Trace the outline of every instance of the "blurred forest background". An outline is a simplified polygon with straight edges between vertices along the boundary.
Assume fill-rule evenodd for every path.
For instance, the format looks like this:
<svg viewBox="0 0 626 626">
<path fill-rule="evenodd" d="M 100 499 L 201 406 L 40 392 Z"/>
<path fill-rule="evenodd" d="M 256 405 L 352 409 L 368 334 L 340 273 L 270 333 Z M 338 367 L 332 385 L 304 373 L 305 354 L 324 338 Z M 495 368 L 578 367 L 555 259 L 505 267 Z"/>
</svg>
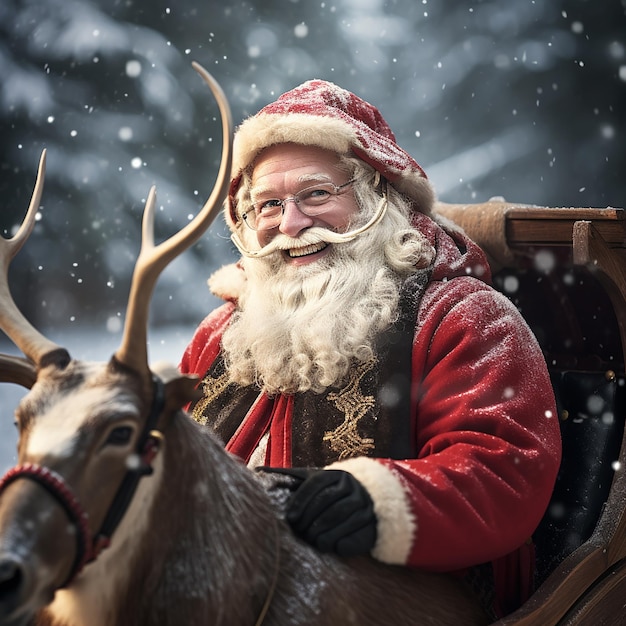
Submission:
<svg viewBox="0 0 626 626">
<path fill-rule="evenodd" d="M 443 201 L 478 202 L 500 195 L 511 201 L 551 206 L 626 206 L 626 0 L 269 0 L 246 2 L 197 0 L 1 0 L 0 9 L 0 231 L 10 237 L 27 208 L 41 150 L 46 147 L 48 164 L 40 221 L 9 273 L 15 298 L 28 317 L 51 338 L 69 346 L 79 358 L 107 359 L 119 340 L 131 271 L 139 248 L 142 205 L 152 183 L 158 187 L 157 239 L 171 235 L 195 214 L 212 189 L 221 148 L 219 119 L 210 93 L 190 64 L 198 60 L 218 79 L 229 98 L 236 124 L 293 86 L 313 77 L 331 80 L 378 105 L 400 142 L 423 165 Z M 177 362 L 195 324 L 217 303 L 206 289 L 206 278 L 217 266 L 237 258 L 221 220 L 193 249 L 174 262 L 160 279 L 152 306 L 151 355 Z M 0 386 L 0 421 L 13 411 L 12 385 Z"/>
</svg>

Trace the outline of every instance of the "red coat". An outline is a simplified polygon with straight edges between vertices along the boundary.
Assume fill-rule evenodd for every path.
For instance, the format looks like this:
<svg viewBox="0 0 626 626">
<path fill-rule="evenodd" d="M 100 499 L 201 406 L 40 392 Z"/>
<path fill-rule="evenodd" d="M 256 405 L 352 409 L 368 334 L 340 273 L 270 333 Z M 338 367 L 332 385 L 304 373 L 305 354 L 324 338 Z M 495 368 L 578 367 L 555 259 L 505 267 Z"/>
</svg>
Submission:
<svg viewBox="0 0 626 626">
<path fill-rule="evenodd" d="M 492 560 L 500 603 L 508 610 L 527 594 L 532 568 L 528 542 L 548 504 L 560 462 L 560 433 L 553 392 L 541 349 L 519 312 L 504 295 L 489 287 L 490 273 L 483 252 L 463 235 L 435 224 L 431 219 L 420 214 L 415 218 L 416 226 L 429 237 L 437 251 L 432 277 L 418 308 L 412 358 L 412 401 L 411 418 L 416 458 L 403 461 L 357 457 L 332 464 L 354 474 L 372 495 L 378 520 L 378 539 L 373 555 L 383 561 L 410 565 L 434 571 L 455 571 Z M 260 412 L 248 418 L 226 447 L 244 459 L 249 459 L 258 437 L 245 437 L 256 419 L 269 420 L 270 443 L 268 465 L 289 465 L 291 438 L 290 398 L 280 397 L 262 400 Z M 184 355 L 180 370 L 203 376 L 218 354 L 221 336 L 237 304 L 234 298 L 209 315 L 200 325 Z"/>
</svg>

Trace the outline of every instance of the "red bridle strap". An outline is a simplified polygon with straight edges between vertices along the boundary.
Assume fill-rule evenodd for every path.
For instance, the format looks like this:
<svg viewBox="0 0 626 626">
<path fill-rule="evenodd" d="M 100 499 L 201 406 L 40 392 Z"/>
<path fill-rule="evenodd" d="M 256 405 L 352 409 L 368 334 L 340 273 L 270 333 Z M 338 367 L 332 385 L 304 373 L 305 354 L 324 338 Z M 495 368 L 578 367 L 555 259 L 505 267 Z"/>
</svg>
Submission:
<svg viewBox="0 0 626 626">
<path fill-rule="evenodd" d="M 7 471 L 0 481 L 0 495 L 10 483 L 20 478 L 27 478 L 36 482 L 49 492 L 56 502 L 61 505 L 76 530 L 76 554 L 73 566 L 66 581 L 59 587 L 62 588 L 69 585 L 74 578 L 78 575 L 86 563 L 91 557 L 89 534 L 88 516 L 81 506 L 77 498 L 65 481 L 61 476 L 49 468 L 31 463 L 15 466 Z"/>
</svg>

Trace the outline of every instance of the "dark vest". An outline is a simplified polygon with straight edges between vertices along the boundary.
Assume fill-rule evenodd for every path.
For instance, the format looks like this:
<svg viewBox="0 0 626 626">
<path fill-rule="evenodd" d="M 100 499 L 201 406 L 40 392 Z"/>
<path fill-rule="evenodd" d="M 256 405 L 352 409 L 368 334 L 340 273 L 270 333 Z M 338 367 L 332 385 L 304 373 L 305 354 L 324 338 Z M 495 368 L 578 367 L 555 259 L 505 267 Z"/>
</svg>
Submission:
<svg viewBox="0 0 626 626">
<path fill-rule="evenodd" d="M 411 357 L 418 307 L 430 277 L 430 270 L 421 270 L 407 279 L 400 289 L 399 318 L 393 325 L 379 336 L 376 345 L 376 357 L 353 368 L 341 386 L 328 388 L 324 393 L 304 392 L 293 395 L 292 424 L 292 462 L 294 466 L 325 466 L 335 461 L 360 456 L 402 459 L 414 457 L 414 435 L 411 431 Z M 255 385 L 243 387 L 229 383 L 221 353 L 202 379 L 203 397 L 191 408 L 191 415 L 198 422 L 210 425 L 225 442 L 230 440 L 250 410 L 254 411 L 259 403 L 274 403 Z M 266 406 L 265 413 L 268 419 L 271 406 Z"/>
</svg>

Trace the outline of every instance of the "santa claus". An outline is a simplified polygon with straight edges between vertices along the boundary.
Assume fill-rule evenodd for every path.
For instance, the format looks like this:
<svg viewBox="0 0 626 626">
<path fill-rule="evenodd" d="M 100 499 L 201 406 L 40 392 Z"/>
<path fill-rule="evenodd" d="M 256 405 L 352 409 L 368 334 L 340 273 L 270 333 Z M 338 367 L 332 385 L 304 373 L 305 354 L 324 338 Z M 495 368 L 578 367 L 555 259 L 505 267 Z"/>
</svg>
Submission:
<svg viewBox="0 0 626 626">
<path fill-rule="evenodd" d="M 483 252 L 459 229 L 433 214 L 434 192 L 422 168 L 400 146 L 378 110 L 354 94 L 325 81 L 312 80 L 285 94 L 242 123 L 235 136 L 233 173 L 224 215 L 242 260 L 220 270 L 209 280 L 212 290 L 227 301 L 200 324 L 182 359 L 181 370 L 201 376 L 203 397 L 190 409 L 194 418 L 215 428 L 229 450 L 251 466 L 291 476 L 294 482 L 286 517 L 298 535 L 319 549 L 345 555 L 368 553 L 381 561 L 477 579 L 493 617 L 511 612 L 531 593 L 533 573 L 533 533 L 549 501 L 560 460 L 560 436 L 552 387 L 539 345 L 516 308 L 490 285 L 490 270 Z"/>
</svg>

